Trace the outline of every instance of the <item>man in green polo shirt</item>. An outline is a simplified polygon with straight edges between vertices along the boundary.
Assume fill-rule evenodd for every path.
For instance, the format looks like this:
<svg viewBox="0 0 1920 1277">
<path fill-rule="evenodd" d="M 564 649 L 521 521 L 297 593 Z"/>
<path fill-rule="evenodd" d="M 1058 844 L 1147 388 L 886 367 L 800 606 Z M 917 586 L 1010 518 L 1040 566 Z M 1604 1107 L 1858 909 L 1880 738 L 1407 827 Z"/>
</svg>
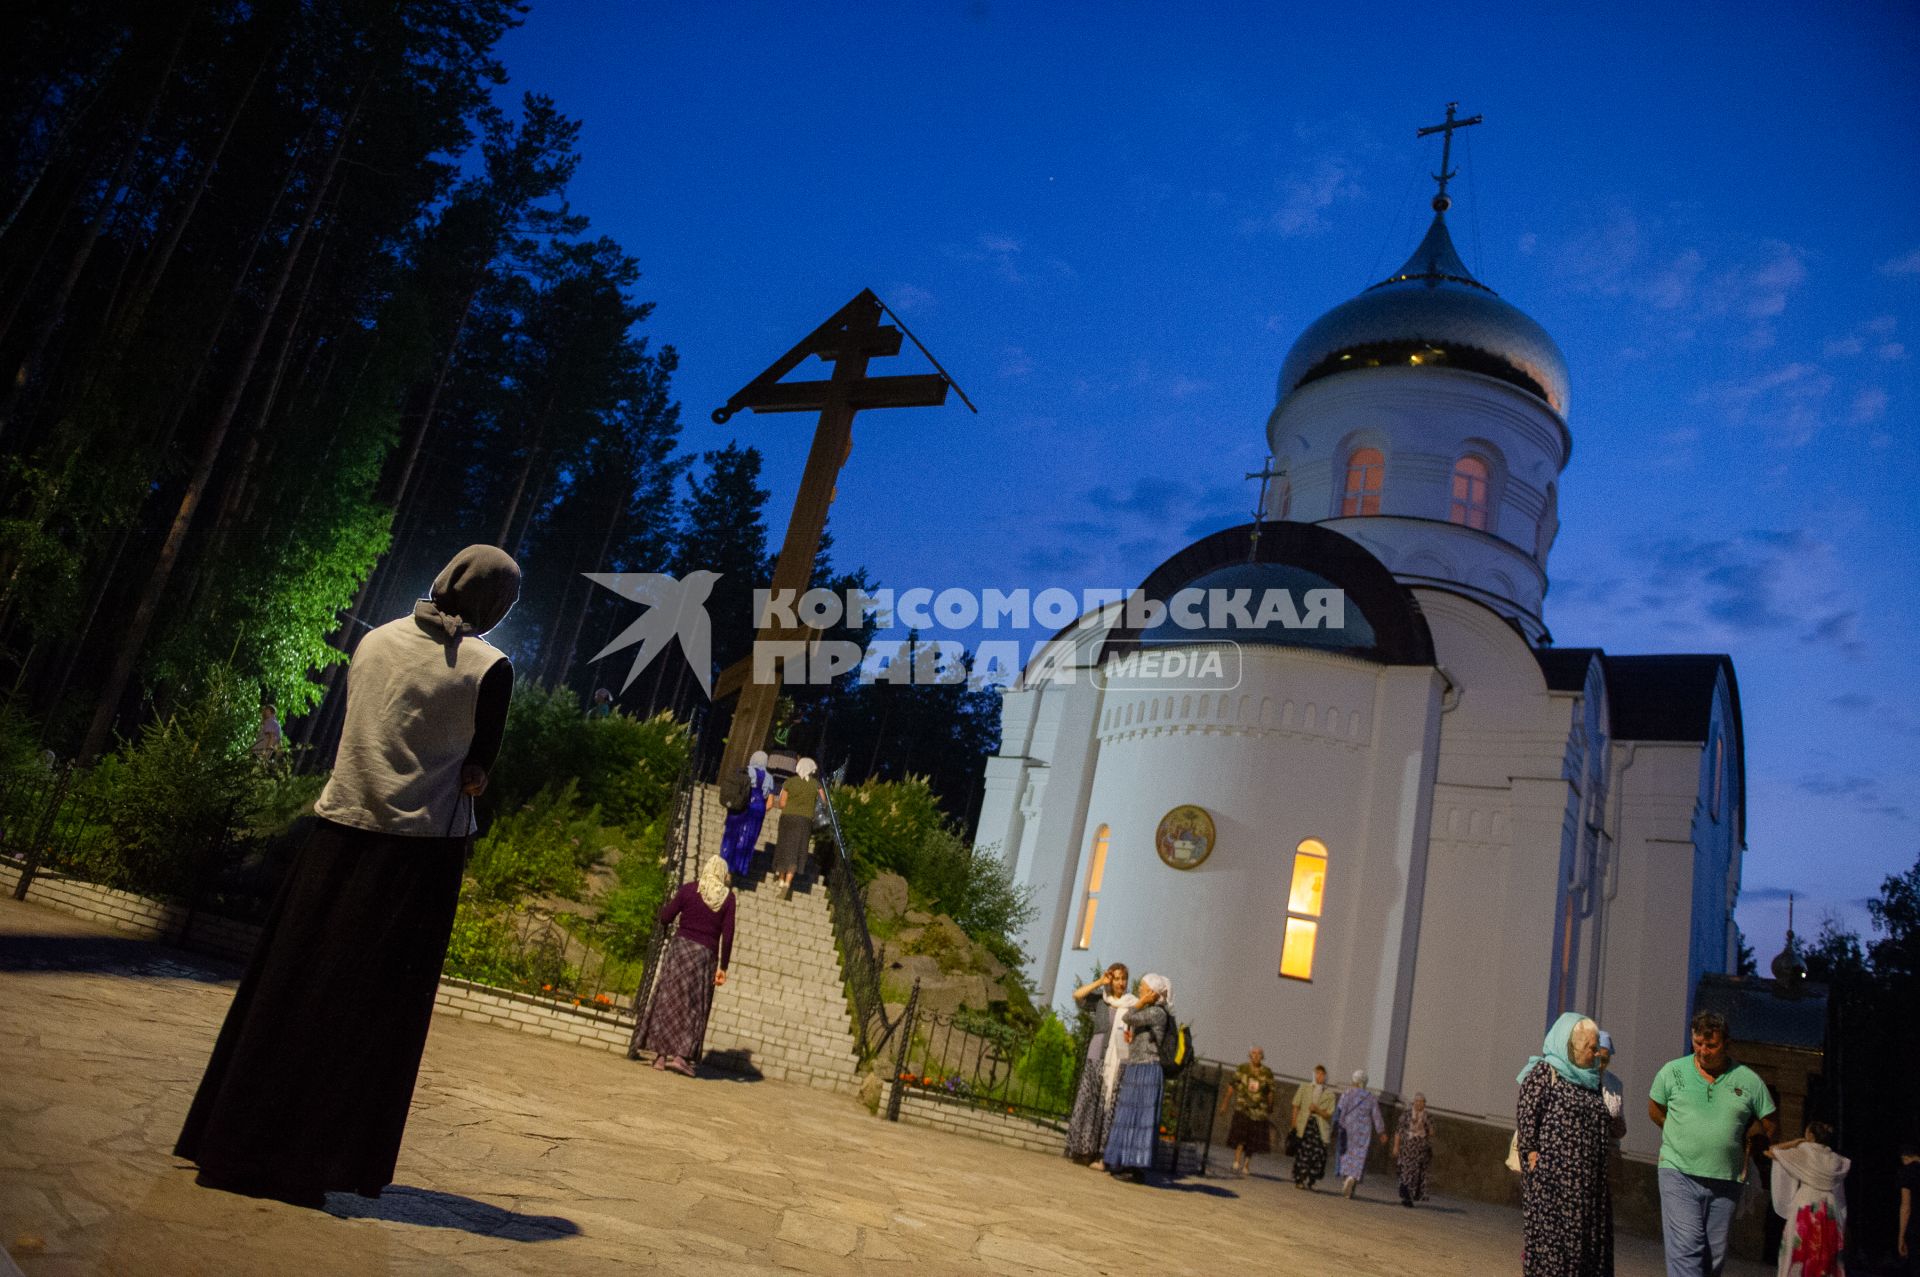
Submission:
<svg viewBox="0 0 1920 1277">
<path fill-rule="evenodd" d="M 1649 1091 L 1648 1115 L 1663 1130 L 1658 1172 L 1668 1277 L 1720 1277 L 1726 1257 L 1732 1222 L 1745 1179 L 1748 1134 L 1757 1122 L 1770 1141 L 1776 1134 L 1775 1104 L 1764 1082 L 1750 1069 L 1733 1061 L 1727 1052 L 1729 1033 L 1726 1019 L 1714 1011 L 1700 1011 L 1691 1022 L 1693 1052 L 1661 1067 Z"/>
</svg>

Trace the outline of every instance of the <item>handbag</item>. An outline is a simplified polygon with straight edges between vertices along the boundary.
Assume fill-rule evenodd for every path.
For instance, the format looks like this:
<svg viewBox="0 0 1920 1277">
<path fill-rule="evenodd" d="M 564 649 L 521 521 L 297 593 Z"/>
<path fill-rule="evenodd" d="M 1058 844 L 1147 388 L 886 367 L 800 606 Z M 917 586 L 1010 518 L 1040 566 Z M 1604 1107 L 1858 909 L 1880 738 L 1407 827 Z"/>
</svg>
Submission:
<svg viewBox="0 0 1920 1277">
<path fill-rule="evenodd" d="M 1510 1139 L 1510 1143 L 1505 1162 L 1506 1167 L 1511 1171 L 1518 1172 L 1522 1171 L 1522 1166 L 1517 1145 L 1518 1133 L 1516 1129 Z"/>
</svg>

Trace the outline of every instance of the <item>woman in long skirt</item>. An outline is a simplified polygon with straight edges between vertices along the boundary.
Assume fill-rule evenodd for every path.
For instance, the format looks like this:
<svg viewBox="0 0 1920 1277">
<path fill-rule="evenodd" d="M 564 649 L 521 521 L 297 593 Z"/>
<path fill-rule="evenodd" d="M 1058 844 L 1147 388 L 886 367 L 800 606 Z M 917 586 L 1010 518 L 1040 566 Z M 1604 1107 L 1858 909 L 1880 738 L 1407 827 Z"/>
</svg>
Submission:
<svg viewBox="0 0 1920 1277">
<path fill-rule="evenodd" d="M 519 595 L 520 570 L 510 557 L 493 546 L 474 546 L 455 556 L 411 614 L 371 630 L 360 642 L 348 675 L 346 713 L 334 771 L 315 806 L 318 822 L 286 873 L 175 1146 L 176 1155 L 198 1163 L 202 1185 L 318 1207 L 329 1190 L 375 1197 L 391 1182 L 432 1014 L 435 991 L 458 899 L 466 842 L 473 830 L 472 801 L 483 792 L 504 728 L 513 672 L 505 656 L 478 637 L 503 619 Z"/>
<path fill-rule="evenodd" d="M 1364 1178 L 1366 1158 L 1374 1138 L 1387 1142 L 1384 1119 L 1378 1100 L 1368 1088 L 1368 1077 L 1364 1070 L 1356 1070 L 1352 1077 L 1352 1086 L 1342 1094 L 1336 1107 L 1334 1122 L 1338 1132 L 1337 1169 L 1343 1179 L 1343 1195 L 1350 1199 Z"/>
<path fill-rule="evenodd" d="M 1121 1014 L 1122 1031 L 1127 1043 L 1127 1056 L 1109 1135 L 1102 1159 L 1107 1170 L 1128 1173 L 1137 1182 L 1145 1182 L 1157 1144 L 1165 1079 L 1159 1055 L 1159 1042 L 1170 1028 L 1171 984 L 1163 975 L 1144 975 L 1137 990 L 1137 1005 Z"/>
<path fill-rule="evenodd" d="M 750 758 L 746 770 L 750 793 L 748 806 L 741 811 L 729 813 L 725 821 L 721 851 L 729 870 L 743 880 L 750 871 L 755 842 L 763 824 L 768 796 L 771 791 L 771 777 L 767 767 L 766 751 L 755 751 Z"/>
<path fill-rule="evenodd" d="M 1292 1103 L 1294 1145 L 1292 1171 L 1292 1178 L 1297 1188 L 1310 1191 L 1325 1174 L 1336 1101 L 1335 1092 L 1326 1084 L 1327 1070 L 1323 1065 L 1316 1065 L 1311 1082 L 1302 1083 L 1295 1093 Z"/>
<path fill-rule="evenodd" d="M 1545 1037 L 1541 1054 L 1531 1058 L 1517 1079 L 1521 1084 L 1516 1113 L 1516 1147 L 1522 1163 L 1523 1273 L 1526 1277 L 1611 1277 L 1613 1270 L 1613 1227 L 1608 1167 L 1611 1148 L 1611 1120 L 1594 1063 L 1600 1031 L 1593 1021 L 1576 1012 L 1562 1014 Z"/>
<path fill-rule="evenodd" d="M 1778 1260 L 1777 1277 L 1845 1277 L 1843 1253 L 1846 1241 L 1846 1197 L 1843 1184 L 1851 1168 L 1850 1160 L 1832 1151 L 1833 1131 L 1826 1123 L 1809 1123 L 1802 1138 L 1775 1144 L 1764 1151 L 1773 1162 L 1769 1188 L 1772 1208 L 1786 1223 Z"/>
<path fill-rule="evenodd" d="M 1126 1045 L 1119 1018 L 1137 1002 L 1128 989 L 1128 970 L 1124 963 L 1114 963 L 1098 978 L 1074 991 L 1075 1001 L 1091 1010 L 1095 1026 L 1086 1052 L 1067 1130 L 1066 1157 L 1098 1169 L 1105 1169 L 1101 1157 L 1110 1130 L 1119 1088 L 1119 1077 L 1125 1062 Z"/>
<path fill-rule="evenodd" d="M 656 1053 L 652 1067 L 694 1076 L 694 1064 L 702 1049 L 715 989 L 726 982 L 735 925 L 736 903 L 725 859 L 713 854 L 704 863 L 697 881 L 683 884 L 661 909 L 658 920 L 663 928 L 678 919 L 678 926 L 662 952 L 660 968 L 644 1016 L 636 1027 L 629 1056 L 648 1049 Z"/>
<path fill-rule="evenodd" d="M 813 825 L 819 794 L 816 762 L 804 757 L 797 761 L 794 775 L 784 785 L 777 799 L 781 814 L 772 871 L 782 886 L 784 898 L 791 897 L 793 878 L 804 870 L 811 846 Z"/>
<path fill-rule="evenodd" d="M 1400 1196 L 1404 1206 L 1412 1207 L 1415 1202 L 1427 1199 L 1427 1183 L 1433 1155 L 1432 1122 L 1423 1094 L 1416 1093 L 1409 1108 L 1403 1111 L 1397 1124 L 1392 1150 L 1398 1172 Z"/>
</svg>

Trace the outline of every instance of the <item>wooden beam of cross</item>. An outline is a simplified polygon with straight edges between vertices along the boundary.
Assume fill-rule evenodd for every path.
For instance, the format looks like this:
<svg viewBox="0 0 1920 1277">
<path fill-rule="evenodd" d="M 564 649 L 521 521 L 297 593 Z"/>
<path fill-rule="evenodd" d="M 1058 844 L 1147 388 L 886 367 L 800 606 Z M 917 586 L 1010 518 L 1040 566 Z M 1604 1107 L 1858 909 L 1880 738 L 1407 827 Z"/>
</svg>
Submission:
<svg viewBox="0 0 1920 1277">
<path fill-rule="evenodd" d="M 1483 116 L 1477 114 L 1462 120 L 1455 119 L 1458 102 L 1451 102 L 1447 104 L 1445 122 L 1432 126 L 1421 127 L 1417 131 L 1417 137 L 1424 138 L 1436 133 L 1443 133 L 1443 152 L 1440 171 L 1433 175 L 1438 184 L 1438 191 L 1432 202 L 1432 207 L 1438 212 L 1444 212 L 1451 206 L 1451 200 L 1447 193 L 1447 183 L 1458 174 L 1450 169 L 1450 152 L 1452 135 L 1455 130 L 1483 123 Z"/>
<path fill-rule="evenodd" d="M 942 405 L 951 382 L 944 374 L 867 376 L 868 361 L 900 353 L 902 329 L 880 323 L 885 307 L 871 290 L 864 290 L 711 414 L 715 424 L 723 424 L 740 410 L 769 413 L 819 410 L 820 414 L 771 583 L 772 591 L 794 597 L 807 590 L 840 470 L 850 454 L 852 418 L 859 410 Z M 715 701 L 738 695 L 720 774 L 724 777 L 745 764 L 752 752 L 765 746 L 778 694 L 778 684 L 753 681 L 751 653 L 719 675 L 714 691 Z M 778 626 L 769 618 L 757 618 L 756 642 L 805 641 L 818 636 L 809 630 Z M 829 379 L 787 383 L 780 380 L 812 355 L 834 365 Z"/>
</svg>

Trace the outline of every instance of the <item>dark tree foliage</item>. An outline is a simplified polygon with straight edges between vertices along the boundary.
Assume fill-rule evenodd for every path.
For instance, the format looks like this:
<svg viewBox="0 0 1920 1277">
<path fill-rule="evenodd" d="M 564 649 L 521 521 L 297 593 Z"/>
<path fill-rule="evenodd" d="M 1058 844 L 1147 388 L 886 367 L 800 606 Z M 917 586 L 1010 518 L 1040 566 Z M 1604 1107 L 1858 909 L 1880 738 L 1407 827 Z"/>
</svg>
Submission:
<svg viewBox="0 0 1920 1277">
<path fill-rule="evenodd" d="M 714 599 L 716 669 L 749 651 L 751 591 L 768 580 L 772 560 L 758 452 L 729 443 L 692 462 L 681 450 L 673 348 L 650 341 L 637 259 L 569 207 L 581 126 L 538 92 L 509 93 L 494 49 L 525 9 L 521 0 L 32 0 L 9 8 L 0 45 L 0 691 L 54 749 L 90 757 L 200 695 L 218 670 L 234 673 L 277 703 L 309 765 L 324 766 L 339 726 L 345 661 L 366 629 L 403 613 L 458 548 L 498 543 L 524 563 L 524 597 L 497 636 L 523 679 L 585 693 L 621 678 L 590 660 L 631 619 L 632 605 L 584 579 L 586 571 L 721 571 Z M 927 772 L 956 813 L 970 808 L 990 723 L 967 696 L 940 689 L 855 688 L 851 680 L 798 693 L 793 722 L 861 775 Z M 625 707 L 694 710 L 699 687 L 669 660 L 623 696 Z M 815 580 L 843 585 L 865 577 L 835 570 L 823 549 Z"/>
<path fill-rule="evenodd" d="M 1891 1254 L 1895 1237 L 1895 1195 L 1891 1190 L 1900 1143 L 1920 1139 L 1920 1114 L 1913 1106 L 1910 1061 L 1920 1057 L 1920 1022 L 1914 1015 L 1920 1003 L 1920 859 L 1910 869 L 1884 879 L 1879 897 L 1867 903 L 1873 934 L 1867 938 L 1828 922 L 1806 954 L 1810 978 L 1829 984 L 1829 1035 L 1818 1116 L 1838 1123 L 1842 1151 L 1855 1162 L 1849 1181 L 1849 1252 L 1879 1259 Z"/>
</svg>

